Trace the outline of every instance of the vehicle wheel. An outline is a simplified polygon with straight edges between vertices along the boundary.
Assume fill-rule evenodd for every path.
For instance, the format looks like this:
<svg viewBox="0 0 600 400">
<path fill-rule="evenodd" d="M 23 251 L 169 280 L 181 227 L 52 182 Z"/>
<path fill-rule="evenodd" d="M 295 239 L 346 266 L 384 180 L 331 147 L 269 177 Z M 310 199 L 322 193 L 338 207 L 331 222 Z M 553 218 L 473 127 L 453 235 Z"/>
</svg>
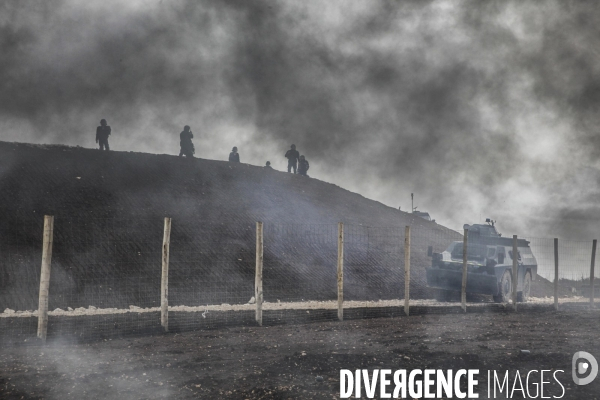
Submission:
<svg viewBox="0 0 600 400">
<path fill-rule="evenodd" d="M 506 303 L 510 302 L 512 293 L 512 277 L 510 271 L 506 270 L 502 276 L 499 289 L 500 289 L 500 293 L 496 296 L 493 297 L 496 302 L 501 302 Z"/>
<path fill-rule="evenodd" d="M 531 273 L 528 271 L 525 275 L 523 283 L 523 291 L 518 293 L 517 300 L 520 302 L 527 302 L 530 296 L 531 292 L 531 288 L 532 280 Z"/>
</svg>

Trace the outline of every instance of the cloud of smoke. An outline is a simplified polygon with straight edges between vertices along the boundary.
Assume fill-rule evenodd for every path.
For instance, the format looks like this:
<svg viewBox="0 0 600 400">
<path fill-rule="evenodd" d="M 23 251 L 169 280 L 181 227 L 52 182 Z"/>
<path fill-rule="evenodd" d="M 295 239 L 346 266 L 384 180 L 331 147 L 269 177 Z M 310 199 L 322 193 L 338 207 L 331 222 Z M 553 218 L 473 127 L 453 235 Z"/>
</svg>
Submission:
<svg viewBox="0 0 600 400">
<path fill-rule="evenodd" d="M 242 160 L 262 166 L 268 158 L 276 169 L 285 169 L 284 151 L 294 142 L 311 163 L 311 174 L 407 211 L 412 191 L 420 210 L 430 211 L 439 222 L 454 228 L 488 217 L 498 219 L 504 234 L 573 235 L 588 238 L 599 233 L 588 215 L 598 207 L 592 202 L 600 178 L 597 105 L 600 100 L 598 35 L 600 14 L 594 2 L 448 1 L 411 2 L 373 1 L 332 2 L 328 1 L 262 3 L 242 1 L 165 2 L 154 0 L 131 2 L 84 2 L 55 0 L 46 2 L 11 2 L 0 5 L 0 104 L 0 127 L 6 140 L 93 146 L 94 128 L 102 117 L 113 127 L 112 148 L 120 150 L 178 153 L 178 135 L 184 124 L 192 125 L 198 157 L 225 159 L 232 146 L 239 146 Z"/>
</svg>

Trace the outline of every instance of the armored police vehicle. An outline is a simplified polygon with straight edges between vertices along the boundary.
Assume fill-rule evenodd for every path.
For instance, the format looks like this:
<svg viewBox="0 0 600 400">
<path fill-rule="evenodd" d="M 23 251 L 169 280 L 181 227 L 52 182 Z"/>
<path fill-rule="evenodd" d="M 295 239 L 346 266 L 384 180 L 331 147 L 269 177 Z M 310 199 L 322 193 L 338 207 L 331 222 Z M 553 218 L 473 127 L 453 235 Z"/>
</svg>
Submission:
<svg viewBox="0 0 600 400">
<path fill-rule="evenodd" d="M 537 273 L 537 262 L 529 246 L 529 241 L 522 239 L 517 240 L 517 254 L 518 270 L 516 280 L 512 273 L 513 255 L 513 239 L 501 237 L 494 225 L 494 221 L 487 219 L 485 224 L 464 225 L 464 229 L 468 229 L 467 252 L 467 278 L 466 293 L 492 295 L 496 302 L 509 302 L 512 297 L 512 285 L 516 283 L 517 287 L 517 301 L 526 302 L 530 296 L 532 282 Z M 438 289 L 436 297 L 440 300 L 447 300 L 453 291 L 461 291 L 462 283 L 463 255 L 463 241 L 456 241 L 451 243 L 443 253 L 435 253 L 429 252 L 432 257 L 432 266 L 426 269 L 427 283 L 429 287 Z"/>
</svg>

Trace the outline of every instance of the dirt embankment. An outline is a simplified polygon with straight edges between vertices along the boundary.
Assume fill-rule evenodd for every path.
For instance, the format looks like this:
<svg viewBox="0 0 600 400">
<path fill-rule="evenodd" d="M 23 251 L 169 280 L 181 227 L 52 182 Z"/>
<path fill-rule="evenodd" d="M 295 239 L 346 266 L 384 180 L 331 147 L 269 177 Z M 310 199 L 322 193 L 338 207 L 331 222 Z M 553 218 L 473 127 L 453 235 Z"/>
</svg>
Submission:
<svg viewBox="0 0 600 400">
<path fill-rule="evenodd" d="M 437 252 L 457 236 L 455 232 L 322 181 L 245 164 L 128 152 L 110 152 L 62 146 L 39 146 L 0 142 L 0 256 L 3 268 L 0 272 L 0 309 L 33 310 L 37 308 L 43 214 L 55 215 L 54 248 L 49 309 L 88 307 L 108 308 L 155 307 L 159 305 L 160 276 L 159 272 L 163 217 L 173 217 L 171 240 L 170 293 L 173 303 L 192 306 L 227 303 L 238 304 L 247 302 L 253 294 L 255 246 L 255 221 L 263 221 L 265 225 L 265 298 L 270 301 L 333 300 L 336 294 L 337 221 L 346 223 L 346 299 L 351 300 L 377 300 L 403 297 L 403 232 L 406 225 L 413 227 L 412 278 L 416 286 L 410 291 L 416 296 L 429 297 L 424 281 L 424 267 L 430 262 L 426 255 L 427 245 L 434 245 Z"/>
</svg>

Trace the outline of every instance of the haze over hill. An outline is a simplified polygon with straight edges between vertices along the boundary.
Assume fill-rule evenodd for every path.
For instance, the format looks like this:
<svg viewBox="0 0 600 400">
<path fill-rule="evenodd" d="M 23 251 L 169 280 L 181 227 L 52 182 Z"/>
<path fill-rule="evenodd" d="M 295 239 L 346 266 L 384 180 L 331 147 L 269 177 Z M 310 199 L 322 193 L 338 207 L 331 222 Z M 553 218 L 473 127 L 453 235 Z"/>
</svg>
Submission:
<svg viewBox="0 0 600 400">
<path fill-rule="evenodd" d="M 165 216 L 181 219 L 193 218 L 208 224 L 215 223 L 245 224 L 260 221 L 267 223 L 314 224 L 334 224 L 341 222 L 370 226 L 402 228 L 407 225 L 447 230 L 441 226 L 379 203 L 320 180 L 242 163 L 179 157 L 169 155 L 96 150 L 56 145 L 42 146 L 28 144 L 0 142 L 0 212 L 4 218 L 32 217 L 32 213 L 38 216 L 46 214 L 71 218 L 161 218 Z"/>
<path fill-rule="evenodd" d="M 268 300 L 336 299 L 337 222 L 344 222 L 346 227 L 345 262 L 345 299 L 381 299 L 402 297 L 404 288 L 403 253 L 404 227 L 409 224 L 414 231 L 412 247 L 414 293 L 416 297 L 430 295 L 424 284 L 424 268 L 432 261 L 426 256 L 427 246 L 433 245 L 439 252 L 460 234 L 444 227 L 382 204 L 320 180 L 245 164 L 153 154 L 94 150 L 62 146 L 45 146 L 0 142 L 0 262 L 0 309 L 35 310 L 37 300 L 43 215 L 55 215 L 50 309 L 83 306 L 126 308 L 130 305 L 145 307 L 157 306 L 159 302 L 162 225 L 164 217 L 172 217 L 170 277 L 170 297 L 175 305 L 230 304 L 246 303 L 253 295 L 255 263 L 255 221 L 263 221 L 265 229 L 265 296 Z"/>
</svg>

